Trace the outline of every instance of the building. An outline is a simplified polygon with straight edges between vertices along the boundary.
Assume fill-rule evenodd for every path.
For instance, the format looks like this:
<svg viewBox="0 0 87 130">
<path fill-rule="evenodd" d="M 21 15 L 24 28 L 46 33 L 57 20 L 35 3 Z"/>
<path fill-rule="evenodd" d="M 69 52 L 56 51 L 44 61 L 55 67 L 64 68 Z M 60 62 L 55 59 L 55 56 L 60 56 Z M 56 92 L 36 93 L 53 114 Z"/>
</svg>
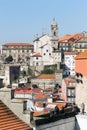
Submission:
<svg viewBox="0 0 87 130">
<path fill-rule="evenodd" d="M 64 101 L 71 102 L 75 102 L 75 99 L 76 95 L 75 93 L 76 89 L 75 91 L 76 87 L 75 89 L 76 85 L 76 80 L 72 78 L 64 78 L 62 82 L 62 98 Z"/>
<path fill-rule="evenodd" d="M 86 88 L 87 84 L 87 51 L 86 51 L 79 53 L 75 58 L 75 65 L 76 79 L 76 102 L 81 109 L 81 107 L 84 102 L 85 108 L 85 112 L 87 112 L 87 86 Z"/>
<path fill-rule="evenodd" d="M 70 76 L 68 75 L 72 76 L 75 76 L 75 56 L 78 54 L 75 52 L 64 52 L 64 75 L 66 76 Z"/>
<path fill-rule="evenodd" d="M 25 62 L 29 62 L 30 55 L 33 51 L 33 45 L 32 44 L 24 43 L 5 43 L 7 44 L 3 44 L 2 47 L 2 61 L 3 59 L 5 63 L 5 60 L 8 56 L 12 56 L 14 64 L 16 62 L 21 62 L 19 63 Z"/>
<path fill-rule="evenodd" d="M 69 43 L 69 39 L 71 38 L 71 35 L 67 34 L 69 35 L 65 35 L 64 37 L 58 39 L 58 49 L 65 52 L 66 51 L 71 51 L 71 47 Z"/>
<path fill-rule="evenodd" d="M 75 50 L 78 52 L 85 52 L 83 51 L 87 50 L 87 32 L 83 32 L 81 35 L 81 37 L 77 40 L 75 42 Z"/>
<path fill-rule="evenodd" d="M 31 83 L 33 87 L 35 85 L 43 89 L 50 87 L 51 88 L 57 86 L 55 85 L 60 85 L 61 87 L 62 79 L 62 72 L 58 72 L 60 73 L 50 74 L 42 74 L 40 75 L 35 78 L 31 79 Z"/>
<path fill-rule="evenodd" d="M 83 37 L 81 33 L 77 33 L 75 34 L 71 34 L 73 35 L 68 34 L 63 37 L 62 37 L 58 39 L 58 49 L 62 51 L 63 52 L 71 51 L 75 51 L 75 46 L 76 44 L 75 43 L 81 39 Z"/>
<path fill-rule="evenodd" d="M 58 50 L 58 26 L 55 20 L 54 18 L 51 24 L 50 31 L 51 45 L 53 49 L 53 51 Z"/>
<path fill-rule="evenodd" d="M 14 129 L 19 130 L 21 129 L 22 130 L 34 130 L 31 128 L 30 127 L 27 123 L 24 122 L 13 113 L 0 99 L 0 129 L 2 130 L 6 129 L 7 130 L 16 130 Z"/>
<path fill-rule="evenodd" d="M 49 36 L 46 34 L 44 34 L 40 37 L 36 37 L 34 41 L 34 55 L 31 56 L 31 61 L 32 59 L 31 65 L 41 66 L 50 65 L 56 64 L 61 62 L 61 53 L 62 52 L 58 51 L 58 27 L 56 22 L 54 18 L 51 24 L 50 31 L 50 36 Z M 37 57 L 37 52 L 39 55 L 38 59 Z"/>
</svg>

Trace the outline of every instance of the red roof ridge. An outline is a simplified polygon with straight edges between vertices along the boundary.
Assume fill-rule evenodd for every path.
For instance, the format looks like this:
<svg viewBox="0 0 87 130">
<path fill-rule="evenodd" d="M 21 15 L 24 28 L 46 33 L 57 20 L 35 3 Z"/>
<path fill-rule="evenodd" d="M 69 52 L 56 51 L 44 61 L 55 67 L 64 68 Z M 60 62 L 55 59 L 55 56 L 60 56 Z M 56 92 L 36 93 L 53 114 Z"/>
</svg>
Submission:
<svg viewBox="0 0 87 130">
<path fill-rule="evenodd" d="M 8 43 L 2 45 L 4 46 L 33 46 L 33 44 L 27 43 L 23 43 L 19 42 L 21 43 Z"/>
<path fill-rule="evenodd" d="M 39 79 L 55 79 L 55 74 L 42 74 L 37 77 Z"/>
</svg>

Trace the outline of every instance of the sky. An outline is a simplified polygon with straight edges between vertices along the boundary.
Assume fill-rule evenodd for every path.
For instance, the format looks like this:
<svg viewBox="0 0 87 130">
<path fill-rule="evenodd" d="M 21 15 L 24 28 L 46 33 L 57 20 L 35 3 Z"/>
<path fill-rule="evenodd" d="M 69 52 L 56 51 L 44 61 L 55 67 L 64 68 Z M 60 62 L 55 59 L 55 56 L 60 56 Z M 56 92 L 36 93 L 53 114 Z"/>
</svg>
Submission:
<svg viewBox="0 0 87 130">
<path fill-rule="evenodd" d="M 55 18 L 56 21 L 58 25 L 58 31 L 59 29 L 58 36 L 61 37 L 62 37 L 67 34 L 71 34 L 80 33 L 84 31 L 87 31 L 87 0 L 0 0 L 0 44 L 8 43 L 13 42 L 24 42 L 32 44 L 35 36 L 37 33 L 39 37 L 40 36 L 41 36 L 43 32 L 49 35 L 50 33 L 50 26 L 53 19 Z"/>
</svg>

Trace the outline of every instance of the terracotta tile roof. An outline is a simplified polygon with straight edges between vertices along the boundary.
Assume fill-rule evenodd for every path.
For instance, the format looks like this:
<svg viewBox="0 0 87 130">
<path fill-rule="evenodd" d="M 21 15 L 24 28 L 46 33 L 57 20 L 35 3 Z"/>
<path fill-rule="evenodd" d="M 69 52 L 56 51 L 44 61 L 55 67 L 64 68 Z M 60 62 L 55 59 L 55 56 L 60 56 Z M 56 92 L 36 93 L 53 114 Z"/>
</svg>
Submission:
<svg viewBox="0 0 87 130">
<path fill-rule="evenodd" d="M 84 36 L 80 33 L 78 33 L 71 36 L 75 39 L 79 39 L 83 37 Z"/>
<path fill-rule="evenodd" d="M 40 88 L 36 88 L 30 89 L 29 87 L 26 87 L 22 88 L 16 88 L 15 90 L 15 94 L 32 94 L 35 93 L 33 94 L 41 92 L 42 89 Z"/>
<path fill-rule="evenodd" d="M 77 82 L 76 81 L 76 80 L 72 78 L 64 78 L 64 80 L 66 84 L 71 83 Z"/>
<path fill-rule="evenodd" d="M 38 76 L 37 79 L 55 79 L 55 74 L 42 74 Z"/>
<path fill-rule="evenodd" d="M 86 51 L 79 53 L 75 58 L 76 60 L 81 59 L 87 59 L 87 51 Z"/>
<path fill-rule="evenodd" d="M 63 36 L 65 37 L 59 38 L 59 40 L 57 41 L 62 42 L 67 42 L 72 43 L 82 38 L 84 36 L 80 33 L 76 33 L 78 34 L 68 35 L 70 34 Z"/>
<path fill-rule="evenodd" d="M 31 88 L 26 86 L 27 87 L 20 88 L 16 88 L 15 91 L 16 94 L 31 94 Z"/>
<path fill-rule="evenodd" d="M 25 123 L 16 116 L 4 103 L 0 100 L 0 129 L 3 130 L 32 130 L 29 126 L 29 125 Z"/>
<path fill-rule="evenodd" d="M 77 54 L 77 53 L 73 51 L 74 52 L 66 52 L 63 54 L 68 55 L 73 55 Z"/>
<path fill-rule="evenodd" d="M 32 44 L 26 43 L 5 43 L 7 44 L 3 44 L 3 46 L 34 46 Z"/>
<path fill-rule="evenodd" d="M 45 94 L 43 93 L 45 92 L 39 92 L 38 94 L 34 96 L 34 99 L 42 99 L 46 98 Z"/>
<path fill-rule="evenodd" d="M 48 114 L 50 113 L 49 109 L 45 109 L 41 111 L 34 111 L 33 116 L 35 117 L 43 115 Z"/>
<path fill-rule="evenodd" d="M 43 102 L 39 103 L 41 102 L 35 102 L 35 106 L 40 107 L 42 108 L 43 106 Z"/>
<path fill-rule="evenodd" d="M 38 51 L 38 53 L 34 53 L 33 56 L 34 57 L 41 57 L 41 55 Z"/>
<path fill-rule="evenodd" d="M 59 109 L 60 110 L 62 110 L 60 109 L 66 105 L 66 103 L 64 102 L 60 102 L 56 103 L 58 102 L 52 102 L 54 103 L 50 103 L 48 104 L 52 104 L 56 105 Z"/>
<path fill-rule="evenodd" d="M 33 117 L 34 116 L 35 117 L 47 114 L 48 114 L 54 109 L 49 108 L 45 108 L 41 111 L 34 111 Z M 55 103 L 47 103 L 49 104 L 57 106 L 59 109 L 60 110 L 63 108 L 61 107 L 65 107 L 66 103 L 57 103 L 53 102 Z"/>
<path fill-rule="evenodd" d="M 68 35 L 63 36 L 65 37 L 59 38 L 58 42 L 59 41 L 60 42 L 66 42 L 70 39 L 72 35 L 66 34 Z"/>
</svg>

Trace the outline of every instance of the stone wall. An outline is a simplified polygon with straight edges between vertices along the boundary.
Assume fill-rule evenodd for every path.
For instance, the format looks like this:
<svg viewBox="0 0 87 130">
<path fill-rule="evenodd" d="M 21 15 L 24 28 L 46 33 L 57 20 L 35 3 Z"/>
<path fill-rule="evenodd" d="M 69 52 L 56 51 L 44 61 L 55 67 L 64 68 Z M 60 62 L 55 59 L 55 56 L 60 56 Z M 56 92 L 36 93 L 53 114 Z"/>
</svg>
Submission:
<svg viewBox="0 0 87 130">
<path fill-rule="evenodd" d="M 28 124 L 30 124 L 30 112 L 29 111 L 25 111 L 24 108 L 24 101 L 23 100 L 15 99 L 11 99 L 13 98 L 13 94 L 11 92 L 13 91 L 9 88 L 1 88 L 0 91 L 0 100 L 2 100 L 2 102 L 8 106 L 13 112 L 14 113 L 22 120 Z"/>
<path fill-rule="evenodd" d="M 55 79 L 32 79 L 31 82 L 33 84 L 35 84 L 39 87 L 43 89 L 50 87 L 54 87 L 55 85 Z"/>
<path fill-rule="evenodd" d="M 85 105 L 85 111 L 87 114 L 87 76 L 82 76 L 84 77 L 78 76 L 80 77 L 76 77 L 77 81 L 76 86 L 76 103 L 81 109 L 81 104 L 84 103 Z"/>
</svg>

